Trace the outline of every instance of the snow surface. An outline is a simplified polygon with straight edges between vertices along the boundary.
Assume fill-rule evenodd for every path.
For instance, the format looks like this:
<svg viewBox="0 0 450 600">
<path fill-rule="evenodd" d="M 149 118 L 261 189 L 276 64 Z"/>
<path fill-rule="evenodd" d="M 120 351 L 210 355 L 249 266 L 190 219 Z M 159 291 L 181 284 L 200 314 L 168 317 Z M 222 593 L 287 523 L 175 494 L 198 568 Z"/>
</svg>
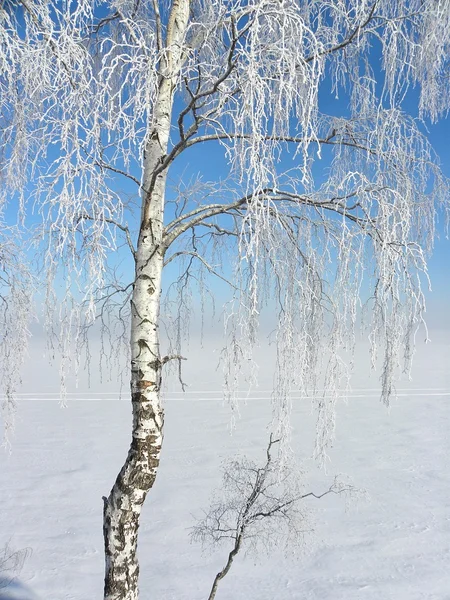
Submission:
<svg viewBox="0 0 450 600">
<path fill-rule="evenodd" d="M 239 555 L 231 571 L 218 588 L 217 600 L 450 600 L 450 347 L 448 342 L 420 351 L 412 382 L 402 381 L 398 387 L 399 396 L 389 411 L 377 401 L 377 379 L 361 375 L 355 377 L 349 402 L 338 405 L 337 436 L 326 475 L 307 459 L 304 464 L 310 471 L 307 488 L 319 493 L 328 487 L 335 473 L 348 473 L 355 485 L 366 490 L 371 499 L 347 504 L 333 495 L 308 504 L 315 510 L 315 542 L 304 555 L 286 558 L 279 550 L 267 558 Z M 9 542 L 15 549 L 32 549 L 15 586 L 0 591 L 0 598 L 15 600 L 89 600 L 102 597 L 102 495 L 107 495 L 127 450 L 130 410 L 128 401 L 97 397 L 76 397 L 62 410 L 56 400 L 28 397 L 20 402 L 12 454 L 0 453 L 0 547 Z M 254 458 L 263 457 L 266 424 L 270 419 L 269 391 L 257 390 L 243 405 L 233 435 L 229 435 L 230 411 L 217 392 L 205 390 L 183 396 L 171 392 L 166 399 L 166 433 L 160 474 L 144 508 L 140 533 L 141 599 L 198 600 L 207 598 L 211 583 L 229 550 L 226 546 L 204 553 L 189 541 L 189 529 L 207 506 L 212 491 L 219 484 L 221 462 L 239 450 Z M 293 436 L 298 457 L 311 456 L 315 422 L 308 400 L 293 402 Z"/>
</svg>

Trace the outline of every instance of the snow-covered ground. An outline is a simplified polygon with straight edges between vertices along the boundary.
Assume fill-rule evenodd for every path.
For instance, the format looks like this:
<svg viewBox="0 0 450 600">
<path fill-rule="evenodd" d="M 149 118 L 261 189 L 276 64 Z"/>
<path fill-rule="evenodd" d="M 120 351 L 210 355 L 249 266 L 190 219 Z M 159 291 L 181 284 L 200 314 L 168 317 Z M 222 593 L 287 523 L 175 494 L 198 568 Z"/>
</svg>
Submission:
<svg viewBox="0 0 450 600">
<path fill-rule="evenodd" d="M 377 400 L 377 378 L 355 377 L 349 402 L 338 405 L 337 436 L 326 475 L 306 460 L 310 473 L 307 488 L 319 492 L 327 487 L 335 473 L 348 473 L 357 487 L 365 489 L 371 498 L 349 504 L 334 495 L 309 503 L 315 510 L 315 541 L 301 557 L 286 557 L 280 553 L 258 557 L 239 555 L 231 572 L 219 588 L 217 600 L 450 600 L 450 342 L 444 342 L 420 350 L 412 382 L 399 382 L 399 396 L 388 412 Z M 20 402 L 12 455 L 0 454 L 0 547 L 7 542 L 16 549 L 31 548 L 19 579 L 41 600 L 89 600 L 101 597 L 103 566 L 102 543 L 102 495 L 107 494 L 127 450 L 130 415 L 128 401 L 90 395 L 68 401 L 68 408 L 60 409 L 57 400 L 28 397 Z M 223 564 L 228 547 L 204 553 L 189 541 L 189 528 L 207 505 L 212 491 L 220 482 L 220 462 L 239 450 L 253 457 L 263 456 L 266 425 L 271 417 L 268 388 L 255 392 L 243 406 L 233 435 L 229 434 L 230 412 L 218 392 L 204 391 L 168 395 L 166 402 L 166 435 L 160 474 L 144 510 L 140 535 L 141 599 L 198 600 L 206 599 L 215 573 Z M 308 401 L 294 402 L 293 437 L 299 457 L 309 457 L 313 441 L 314 420 Z M 16 585 L 14 594 L 0 598 L 31 599 Z"/>
</svg>

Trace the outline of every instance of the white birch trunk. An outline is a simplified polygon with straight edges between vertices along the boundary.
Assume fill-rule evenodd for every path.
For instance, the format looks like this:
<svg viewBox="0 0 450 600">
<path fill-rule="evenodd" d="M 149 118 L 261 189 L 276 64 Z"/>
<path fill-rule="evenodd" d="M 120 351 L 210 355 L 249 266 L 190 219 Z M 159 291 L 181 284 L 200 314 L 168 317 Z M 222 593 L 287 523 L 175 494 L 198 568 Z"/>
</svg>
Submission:
<svg viewBox="0 0 450 600">
<path fill-rule="evenodd" d="M 147 493 L 154 483 L 159 465 L 163 434 L 164 415 L 160 397 L 162 363 L 160 354 L 158 325 L 161 290 L 161 280 L 165 249 L 163 242 L 163 226 L 165 191 L 167 170 L 153 176 L 167 152 L 171 120 L 174 87 L 183 60 L 182 47 L 189 16 L 189 0 L 173 0 L 168 26 L 165 52 L 161 67 L 162 73 L 152 126 L 144 157 L 142 218 L 137 249 L 135 282 L 132 299 L 131 346 L 131 390 L 133 417 L 132 440 L 128 455 L 108 498 L 104 498 L 105 583 L 104 600 L 137 600 L 139 567 L 136 553 L 140 512 Z"/>
</svg>

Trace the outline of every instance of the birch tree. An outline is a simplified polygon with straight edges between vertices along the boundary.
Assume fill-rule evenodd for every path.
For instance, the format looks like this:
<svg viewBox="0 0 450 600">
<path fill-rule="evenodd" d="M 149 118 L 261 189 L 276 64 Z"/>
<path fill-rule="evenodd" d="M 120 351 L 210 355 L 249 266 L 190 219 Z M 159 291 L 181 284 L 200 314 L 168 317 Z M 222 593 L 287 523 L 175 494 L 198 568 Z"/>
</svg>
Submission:
<svg viewBox="0 0 450 600">
<path fill-rule="evenodd" d="M 86 340 L 91 326 L 97 321 L 114 346 L 128 337 L 133 419 L 130 450 L 109 495 L 104 499 L 105 595 L 106 600 L 138 599 L 137 537 L 141 508 L 157 474 L 163 438 L 162 372 L 166 363 L 181 361 L 191 282 L 202 291 L 208 276 L 230 282 L 230 293 L 225 322 L 225 394 L 233 405 L 243 358 L 251 359 L 262 309 L 268 305 L 277 315 L 272 431 L 287 445 L 291 389 L 301 394 L 323 384 L 324 394 L 315 393 L 317 416 L 316 455 L 322 460 L 333 436 L 336 389 L 344 368 L 339 350 L 352 350 L 363 289 L 371 289 L 365 311 L 374 363 L 381 358 L 382 400 L 388 403 L 399 362 L 409 369 L 415 333 L 423 320 L 427 261 L 433 242 L 437 209 L 448 200 L 448 185 L 426 135 L 423 121 L 441 119 L 449 108 L 448 54 L 450 37 L 450 4 L 448 0 L 279 0 L 76 0 L 1 0 L 0 5 L 1 166 L 3 211 L 17 205 L 19 217 L 33 230 L 23 239 L 38 245 L 46 271 L 49 331 L 58 322 L 57 342 L 64 360 Z M 192 159 L 191 173 L 202 172 L 205 180 L 211 150 L 223 157 L 221 178 L 190 189 L 183 180 L 177 182 L 179 194 L 171 195 L 166 182 L 178 163 Z M 167 309 L 174 307 L 172 342 L 162 350 L 159 338 L 163 270 L 178 262 L 180 270 L 164 301 Z M 117 277 L 116 251 L 128 248 L 134 267 L 128 277 Z M 64 275 L 64 292 L 52 285 Z M 413 115 L 404 110 L 417 100 Z M 325 110 L 338 97 L 331 114 Z"/>
</svg>

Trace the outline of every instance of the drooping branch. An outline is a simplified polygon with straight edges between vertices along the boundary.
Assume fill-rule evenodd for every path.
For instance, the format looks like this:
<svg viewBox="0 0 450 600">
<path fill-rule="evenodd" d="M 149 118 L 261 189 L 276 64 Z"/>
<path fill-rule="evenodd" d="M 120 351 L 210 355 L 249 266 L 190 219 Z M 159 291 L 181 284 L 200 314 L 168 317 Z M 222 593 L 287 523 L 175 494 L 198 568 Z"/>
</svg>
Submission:
<svg viewBox="0 0 450 600">
<path fill-rule="evenodd" d="M 99 167 L 99 168 L 108 170 L 112 172 L 125 177 L 134 183 L 138 186 L 141 191 L 142 188 L 141 181 L 128 172 L 115 166 L 99 160 L 94 159 L 93 162 L 94 165 Z"/>
<path fill-rule="evenodd" d="M 120 18 L 120 14 L 116 11 L 115 10 L 112 14 L 105 17 L 103 17 L 92 27 L 92 31 L 94 34 L 98 34 L 102 27 L 104 27 L 114 21 Z"/>
<path fill-rule="evenodd" d="M 375 10 L 377 6 L 379 0 L 374 0 L 373 4 L 368 13 L 367 17 L 361 24 L 357 25 L 353 31 L 340 43 L 330 48 L 323 50 L 323 51 L 309 57 L 305 58 L 305 62 L 307 63 L 324 56 L 335 53 L 343 49 L 348 46 L 356 39 L 361 35 L 364 34 L 364 30 L 367 26 L 373 19 L 375 15 Z"/>
<path fill-rule="evenodd" d="M 301 136 L 266 135 L 261 138 L 265 141 L 272 142 L 280 142 L 299 145 L 305 143 L 323 145 L 344 146 L 357 149 L 372 154 L 377 154 L 376 149 L 365 146 L 355 141 L 350 141 L 342 139 L 334 139 L 338 133 L 334 130 L 331 134 L 324 138 L 305 138 Z M 223 140 L 227 141 L 234 140 L 253 140 L 253 135 L 249 134 L 230 132 L 218 133 L 207 135 L 202 135 L 188 139 L 183 146 L 183 149 L 206 142 L 210 142 Z"/>
<path fill-rule="evenodd" d="M 247 196 L 229 204 L 208 205 L 210 206 L 200 207 L 176 219 L 166 227 L 163 241 L 165 248 L 169 248 L 172 243 L 182 234 L 205 220 L 218 215 L 225 214 L 231 214 L 235 210 L 248 202 L 250 196 Z"/>
<path fill-rule="evenodd" d="M 227 54 L 225 71 L 205 90 L 201 89 L 199 74 L 198 90 L 195 94 L 191 94 L 191 98 L 188 104 L 180 113 L 178 119 L 178 127 L 181 141 L 185 142 L 187 138 L 192 136 L 194 132 L 198 127 L 201 121 L 199 117 L 196 118 L 195 128 L 190 131 L 188 136 L 185 136 L 184 127 L 184 118 L 192 111 L 196 112 L 196 106 L 198 101 L 211 96 L 215 95 L 219 88 L 219 86 L 229 78 L 236 64 L 233 58 L 238 41 L 243 32 L 237 32 L 235 20 L 231 14 L 231 25 L 232 31 L 229 48 Z"/>
<path fill-rule="evenodd" d="M 222 275 L 211 265 L 206 261 L 204 257 L 197 252 L 186 250 L 178 251 L 174 253 L 165 261 L 164 266 L 166 266 L 171 262 L 177 258 L 181 256 L 190 256 L 195 258 L 201 262 L 211 274 L 220 279 L 226 283 L 232 288 L 236 290 L 238 289 L 230 280 L 226 278 Z"/>
<path fill-rule="evenodd" d="M 102 216 L 98 217 L 84 213 L 84 214 L 78 216 L 78 223 L 84 220 L 95 221 L 101 220 L 103 222 L 108 223 L 113 225 L 123 232 L 125 233 L 127 244 L 131 252 L 134 259 L 136 259 L 136 250 L 132 240 L 130 231 L 127 225 L 122 224 L 113 219 L 106 217 Z"/>
<path fill-rule="evenodd" d="M 32 9 L 27 0 L 18 0 L 22 5 L 40 31 L 55 57 L 62 66 L 70 85 L 74 91 L 77 89 L 77 85 L 72 76 L 72 71 L 70 67 L 67 63 L 61 56 L 58 45 L 53 38 L 52 33 L 45 30 L 37 14 Z"/>
<path fill-rule="evenodd" d="M 327 210 L 340 215 L 356 224 L 369 233 L 368 224 L 376 233 L 376 224 L 370 216 L 360 217 L 351 212 L 362 207 L 358 201 L 350 206 L 342 202 L 361 194 L 382 189 L 374 187 L 355 190 L 343 195 L 333 197 L 327 200 L 322 200 L 308 195 L 268 188 L 246 195 L 238 200 L 227 204 L 212 204 L 198 207 L 189 212 L 184 214 L 170 222 L 165 229 L 164 244 L 167 249 L 181 235 L 188 230 L 198 225 L 214 226 L 206 220 L 219 215 L 228 214 L 236 214 L 236 210 L 260 198 L 265 199 L 275 204 L 287 202 L 291 204 L 294 211 L 304 206 Z M 268 213 L 278 218 L 278 212 L 269 206 Z M 234 234 L 233 233 L 222 229 L 222 233 Z"/>
</svg>

